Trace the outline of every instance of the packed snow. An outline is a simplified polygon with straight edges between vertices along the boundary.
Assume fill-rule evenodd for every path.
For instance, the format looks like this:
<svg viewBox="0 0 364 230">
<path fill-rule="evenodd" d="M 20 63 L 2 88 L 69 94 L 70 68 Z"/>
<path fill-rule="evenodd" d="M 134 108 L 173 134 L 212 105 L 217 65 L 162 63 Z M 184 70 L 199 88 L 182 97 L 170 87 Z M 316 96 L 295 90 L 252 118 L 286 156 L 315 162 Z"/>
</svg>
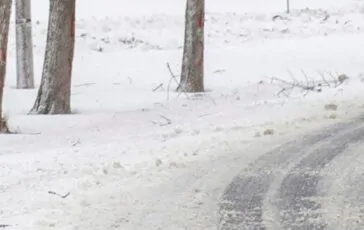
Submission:
<svg viewBox="0 0 364 230">
<path fill-rule="evenodd" d="M 206 93 L 193 95 L 173 92 L 177 85 L 182 55 L 184 11 L 185 1 L 169 0 L 133 0 L 111 0 L 105 1 L 87 0 L 77 2 L 77 34 L 72 86 L 72 115 L 53 116 L 27 115 L 33 104 L 37 90 L 15 90 L 15 29 L 13 23 L 11 28 L 4 108 L 11 130 L 17 134 L 0 135 L 0 224 L 10 230 L 75 229 L 83 230 L 110 229 L 216 229 L 218 200 L 225 187 L 238 172 L 263 153 L 284 142 L 315 129 L 360 115 L 364 108 L 362 89 L 364 85 L 364 2 L 356 0 L 291 0 L 291 14 L 285 14 L 285 0 L 210 0 L 206 2 L 206 50 L 205 77 Z M 32 1 L 36 83 L 40 81 L 47 29 L 48 0 Z M 168 62 L 176 78 L 172 77 L 167 68 Z M 339 75 L 349 77 L 344 82 L 339 81 Z"/>
</svg>

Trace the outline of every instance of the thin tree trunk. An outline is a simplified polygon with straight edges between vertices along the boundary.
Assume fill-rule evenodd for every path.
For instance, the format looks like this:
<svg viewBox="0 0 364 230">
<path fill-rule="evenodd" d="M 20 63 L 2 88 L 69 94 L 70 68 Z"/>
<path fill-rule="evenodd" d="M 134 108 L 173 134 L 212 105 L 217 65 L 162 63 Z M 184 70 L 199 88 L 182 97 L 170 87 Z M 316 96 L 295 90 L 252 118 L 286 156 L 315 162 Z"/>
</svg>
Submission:
<svg viewBox="0 0 364 230">
<path fill-rule="evenodd" d="M 45 114 L 67 114 L 71 113 L 70 99 L 71 95 L 71 79 L 73 58 L 74 54 L 75 32 L 75 0 L 52 0 L 50 3 L 50 12 L 49 16 L 47 40 L 45 56 L 41 83 L 35 103 L 31 111 L 32 113 Z"/>
<path fill-rule="evenodd" d="M 10 18 L 11 12 L 12 0 L 1 0 L 0 3 L 0 132 L 5 132 L 3 131 L 7 129 L 6 124 L 6 123 L 3 119 L 2 115 L 3 93 L 5 81 L 6 72 L 7 60 L 7 50 L 8 38 L 9 30 Z"/>
<path fill-rule="evenodd" d="M 205 5 L 204 0 L 187 0 L 186 8 L 185 21 L 185 31 L 183 56 L 182 60 L 181 77 L 180 83 L 176 91 L 191 92 L 204 92 L 204 35 Z"/>
<path fill-rule="evenodd" d="M 30 89 L 34 88 L 33 48 L 32 35 L 31 7 L 31 0 L 16 0 L 16 44 L 17 66 L 17 89 Z"/>
</svg>

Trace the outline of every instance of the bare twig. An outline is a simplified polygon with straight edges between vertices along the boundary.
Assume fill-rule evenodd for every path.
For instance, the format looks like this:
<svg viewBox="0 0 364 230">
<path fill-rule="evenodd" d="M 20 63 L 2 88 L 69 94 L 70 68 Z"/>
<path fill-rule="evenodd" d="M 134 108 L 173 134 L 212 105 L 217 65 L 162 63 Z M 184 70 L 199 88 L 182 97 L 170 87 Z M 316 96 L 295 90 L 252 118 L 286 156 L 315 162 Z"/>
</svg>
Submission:
<svg viewBox="0 0 364 230">
<path fill-rule="evenodd" d="M 293 73 L 289 70 L 287 70 L 288 73 L 294 82 L 298 82 L 298 81 L 295 77 Z"/>
<path fill-rule="evenodd" d="M 80 87 L 94 85 L 97 83 L 84 83 L 82 84 L 75 85 L 72 87 Z"/>
<path fill-rule="evenodd" d="M 272 77 L 272 82 L 276 81 L 282 83 L 286 86 L 281 89 L 277 94 L 279 96 L 283 93 L 287 96 L 288 96 L 287 91 L 287 90 L 291 90 L 299 85 L 298 83 L 294 82 L 289 82 L 282 79 L 276 78 L 277 77 Z"/>
<path fill-rule="evenodd" d="M 170 86 L 173 79 L 175 79 L 175 77 L 173 73 L 170 68 L 169 64 L 167 62 L 167 67 L 172 77 L 171 78 L 168 83 L 167 90 L 167 100 L 169 100 L 169 98 Z"/>
<path fill-rule="evenodd" d="M 329 86 L 330 84 L 328 80 L 326 78 L 324 73 L 318 70 L 317 71 L 318 75 L 320 76 L 324 84 Z"/>
<path fill-rule="evenodd" d="M 303 69 L 301 69 L 301 73 L 302 73 L 306 80 L 306 84 L 307 82 L 306 87 L 309 87 L 309 83 L 310 84 L 308 76 Z"/>
<path fill-rule="evenodd" d="M 306 72 L 302 69 L 301 68 L 301 72 L 304 77 L 305 77 L 306 81 L 306 87 L 307 88 L 302 90 L 305 90 L 304 95 L 305 96 L 308 94 L 309 90 L 307 90 L 309 87 L 311 90 L 312 92 L 312 90 L 319 91 L 321 90 L 316 88 L 321 87 L 321 84 L 319 83 L 316 84 L 315 80 L 311 78 L 309 78 Z"/>
<path fill-rule="evenodd" d="M 70 194 L 70 192 L 68 192 L 64 195 L 61 195 L 53 191 L 48 191 L 49 194 L 55 195 L 60 197 L 64 199 L 68 197 Z"/>
<path fill-rule="evenodd" d="M 163 83 L 160 83 L 159 85 L 152 90 L 154 92 L 163 87 Z"/>
<path fill-rule="evenodd" d="M 6 228 L 11 226 L 7 224 L 0 224 L 0 228 Z"/>
<path fill-rule="evenodd" d="M 171 68 L 169 63 L 167 61 L 166 66 L 167 64 L 167 68 L 171 76 L 171 79 L 169 80 L 167 94 L 167 100 L 169 100 L 169 93 L 171 81 L 174 80 L 177 85 L 179 85 L 179 83 L 176 76 L 173 72 Z M 181 90 L 183 91 L 179 93 L 178 96 L 179 98 L 179 95 L 183 92 L 185 95 L 187 99 L 189 99 L 188 95 L 185 91 Z"/>
</svg>

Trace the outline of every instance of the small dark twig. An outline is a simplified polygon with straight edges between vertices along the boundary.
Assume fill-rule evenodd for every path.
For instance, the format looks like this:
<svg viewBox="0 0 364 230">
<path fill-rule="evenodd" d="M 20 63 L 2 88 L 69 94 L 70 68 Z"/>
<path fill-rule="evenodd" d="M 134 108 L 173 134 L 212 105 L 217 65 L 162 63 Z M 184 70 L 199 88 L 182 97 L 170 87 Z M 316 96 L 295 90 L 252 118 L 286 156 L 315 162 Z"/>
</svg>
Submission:
<svg viewBox="0 0 364 230">
<path fill-rule="evenodd" d="M 68 197 L 70 194 L 70 192 L 68 192 L 64 195 L 61 195 L 53 191 L 48 191 L 49 194 L 55 195 L 60 197 L 64 199 Z"/>
<path fill-rule="evenodd" d="M 322 24 L 323 23 L 327 21 L 330 17 L 330 15 L 328 14 L 326 15 L 325 16 L 321 21 L 320 23 Z"/>
<path fill-rule="evenodd" d="M 174 80 L 177 85 L 179 85 L 179 83 L 176 76 L 173 72 L 171 68 L 169 63 L 167 61 L 166 66 L 167 64 L 167 68 L 171 76 L 171 79 L 169 80 L 168 87 L 167 96 L 167 100 L 169 100 L 169 93 L 171 81 Z M 183 91 L 179 93 L 178 96 L 183 92 L 185 95 L 187 99 L 189 99 L 188 94 L 184 91 Z"/>
<path fill-rule="evenodd" d="M 275 21 L 277 19 L 282 19 L 284 18 L 280 15 L 275 15 L 272 17 L 272 21 Z"/>
<path fill-rule="evenodd" d="M 168 118 L 162 115 L 159 116 L 164 119 L 166 122 L 164 125 L 167 125 L 172 124 L 172 121 Z"/>
<path fill-rule="evenodd" d="M 151 91 L 155 92 L 159 89 L 163 87 L 163 83 L 161 83 Z"/>
<path fill-rule="evenodd" d="M 288 73 L 292 79 L 295 83 L 300 82 L 293 76 L 295 75 L 291 72 L 293 71 L 287 70 Z"/>
<path fill-rule="evenodd" d="M 305 86 L 308 87 L 310 83 L 308 76 L 304 70 L 302 69 L 301 68 L 301 73 L 302 73 L 306 80 L 307 85 Z"/>
<path fill-rule="evenodd" d="M 7 224 L 0 224 L 0 228 L 6 228 L 11 226 Z"/>
</svg>

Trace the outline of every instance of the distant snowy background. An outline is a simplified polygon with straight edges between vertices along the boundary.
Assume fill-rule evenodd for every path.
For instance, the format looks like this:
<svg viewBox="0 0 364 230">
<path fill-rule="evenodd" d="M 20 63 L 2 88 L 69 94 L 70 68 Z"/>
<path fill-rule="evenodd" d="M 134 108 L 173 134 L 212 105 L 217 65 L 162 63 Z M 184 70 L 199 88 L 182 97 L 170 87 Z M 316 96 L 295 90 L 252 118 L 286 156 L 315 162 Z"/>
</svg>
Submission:
<svg viewBox="0 0 364 230">
<path fill-rule="evenodd" d="M 291 0 L 291 15 L 285 14 L 285 0 L 210 0 L 206 2 L 206 48 L 205 85 L 209 92 L 199 95 L 187 95 L 173 92 L 176 86 L 165 65 L 169 62 L 175 74 L 179 75 L 182 53 L 185 1 L 169 0 L 103 0 L 78 0 L 77 4 L 76 47 L 72 85 L 72 107 L 75 114 L 67 116 L 46 116 L 26 115 L 35 100 L 36 90 L 15 90 L 15 27 L 11 27 L 5 98 L 5 110 L 11 128 L 21 134 L 0 136 L 0 224 L 9 224 L 8 230 L 79 229 L 215 229 L 217 202 L 224 188 L 236 173 L 261 154 L 275 146 L 308 131 L 361 114 L 364 108 L 364 2 L 356 0 Z M 36 83 L 40 81 L 47 29 L 48 0 L 36 0 L 32 4 Z M 271 78 L 306 84 L 325 80 L 332 81 L 343 73 L 350 78 L 338 87 L 322 87 L 322 92 L 309 92 L 298 89 L 277 95 L 286 85 Z M 65 199 L 51 193 L 70 194 Z M 337 108 L 325 106 L 333 103 Z"/>
</svg>

